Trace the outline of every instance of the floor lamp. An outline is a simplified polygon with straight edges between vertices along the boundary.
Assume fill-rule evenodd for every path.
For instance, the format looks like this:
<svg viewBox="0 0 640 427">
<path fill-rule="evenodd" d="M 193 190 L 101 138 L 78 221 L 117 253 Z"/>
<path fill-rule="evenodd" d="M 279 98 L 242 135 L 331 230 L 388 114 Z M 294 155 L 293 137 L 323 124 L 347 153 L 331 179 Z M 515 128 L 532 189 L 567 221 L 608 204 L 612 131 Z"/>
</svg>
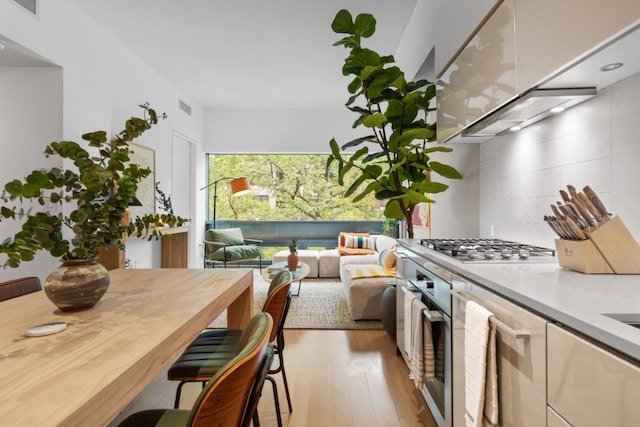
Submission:
<svg viewBox="0 0 640 427">
<path fill-rule="evenodd" d="M 232 196 L 238 196 L 246 194 L 251 191 L 250 183 L 246 177 L 237 178 L 229 177 L 225 177 L 217 180 L 201 188 L 200 190 L 203 190 L 212 186 L 214 186 L 214 199 L 213 222 L 213 229 L 217 228 L 216 227 L 216 217 L 217 195 L 217 186 L 218 182 L 225 180 L 231 180 L 229 184 L 231 189 Z"/>
</svg>

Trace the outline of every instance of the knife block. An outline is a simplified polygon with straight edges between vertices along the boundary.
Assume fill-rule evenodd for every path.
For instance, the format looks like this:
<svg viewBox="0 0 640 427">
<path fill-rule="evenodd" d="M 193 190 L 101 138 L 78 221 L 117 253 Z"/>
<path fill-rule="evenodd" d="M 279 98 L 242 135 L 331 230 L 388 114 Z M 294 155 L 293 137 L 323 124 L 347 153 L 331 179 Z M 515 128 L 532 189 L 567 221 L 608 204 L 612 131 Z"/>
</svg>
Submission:
<svg viewBox="0 0 640 427">
<path fill-rule="evenodd" d="M 585 240 L 573 240 L 557 239 L 556 244 L 559 266 L 587 274 L 640 274 L 640 246 L 619 217 L 616 216 L 597 227 L 585 231 L 589 238 Z"/>
</svg>

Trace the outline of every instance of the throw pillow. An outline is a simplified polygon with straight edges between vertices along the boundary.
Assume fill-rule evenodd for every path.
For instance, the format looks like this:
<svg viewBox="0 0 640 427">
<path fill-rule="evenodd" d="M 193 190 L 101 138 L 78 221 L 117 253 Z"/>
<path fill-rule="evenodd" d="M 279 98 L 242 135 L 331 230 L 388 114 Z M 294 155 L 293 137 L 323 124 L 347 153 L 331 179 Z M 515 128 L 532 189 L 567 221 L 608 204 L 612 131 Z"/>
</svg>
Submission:
<svg viewBox="0 0 640 427">
<path fill-rule="evenodd" d="M 374 239 L 367 236 L 349 235 L 345 235 L 345 247 L 349 248 L 370 249 L 374 249 Z"/>
<path fill-rule="evenodd" d="M 389 269 L 395 267 L 396 261 L 396 247 L 394 246 L 392 247 L 381 251 L 378 260 L 378 264 L 383 267 Z"/>
<path fill-rule="evenodd" d="M 341 232 L 339 236 L 339 240 L 338 251 L 340 255 L 366 255 L 375 253 L 373 249 L 364 248 L 346 247 L 346 236 L 358 236 L 367 237 L 370 235 L 367 233 L 353 233 Z M 373 238 L 370 239 L 373 240 Z"/>
</svg>

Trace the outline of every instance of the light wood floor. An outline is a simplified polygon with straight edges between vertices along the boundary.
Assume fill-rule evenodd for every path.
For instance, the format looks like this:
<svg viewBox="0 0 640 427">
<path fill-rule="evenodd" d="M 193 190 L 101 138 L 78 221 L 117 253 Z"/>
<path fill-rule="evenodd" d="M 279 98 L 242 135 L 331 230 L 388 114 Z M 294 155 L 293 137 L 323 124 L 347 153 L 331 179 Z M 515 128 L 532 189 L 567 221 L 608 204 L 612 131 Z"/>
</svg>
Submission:
<svg viewBox="0 0 640 427">
<path fill-rule="evenodd" d="M 331 426 L 344 427 L 421 426 L 432 427 L 436 426 L 418 391 L 414 388 L 408 377 L 408 371 L 391 338 L 383 330 L 312 330 L 286 329 L 285 333 L 286 347 L 284 352 L 285 362 L 293 406 L 293 413 L 288 413 L 284 390 L 280 374 L 274 375 L 278 384 L 284 427 L 320 427 Z M 162 373 L 114 422 L 112 426 L 128 414 L 142 409 L 172 407 L 177 383 L 166 381 L 166 373 Z M 266 383 L 259 406 L 261 426 L 267 427 L 277 426 L 273 397 L 270 384 Z M 184 388 L 181 406 L 189 408 L 200 389 L 200 384 L 186 384 Z"/>
</svg>

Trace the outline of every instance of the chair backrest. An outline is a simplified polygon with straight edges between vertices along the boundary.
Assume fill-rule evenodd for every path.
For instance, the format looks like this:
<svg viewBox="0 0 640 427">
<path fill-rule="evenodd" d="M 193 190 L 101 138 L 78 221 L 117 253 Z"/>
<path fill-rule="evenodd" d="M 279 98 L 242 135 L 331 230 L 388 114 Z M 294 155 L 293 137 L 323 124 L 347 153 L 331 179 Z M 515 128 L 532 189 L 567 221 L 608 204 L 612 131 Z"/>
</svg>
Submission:
<svg viewBox="0 0 640 427">
<path fill-rule="evenodd" d="M 263 305 L 262 311 L 268 313 L 272 316 L 274 323 L 274 327 L 271 333 L 270 342 L 274 340 L 279 332 L 283 327 L 289 296 L 289 290 L 293 277 L 288 270 L 282 270 L 275 275 L 271 282 L 265 303 Z"/>
<path fill-rule="evenodd" d="M 273 327 L 273 320 L 268 313 L 261 312 L 255 315 L 244 330 L 241 340 L 247 344 L 242 347 L 238 355 L 231 360 L 214 375 L 201 392 L 194 405 L 189 418 L 188 425 L 195 427 L 213 425 L 235 427 L 240 426 L 246 416 L 251 417 L 247 412 L 248 401 L 255 381 L 264 364 L 266 358 L 268 341 Z"/>
<path fill-rule="evenodd" d="M 0 283 L 0 301 L 6 300 L 38 291 L 42 289 L 41 283 L 39 277 L 24 277 Z"/>
</svg>

